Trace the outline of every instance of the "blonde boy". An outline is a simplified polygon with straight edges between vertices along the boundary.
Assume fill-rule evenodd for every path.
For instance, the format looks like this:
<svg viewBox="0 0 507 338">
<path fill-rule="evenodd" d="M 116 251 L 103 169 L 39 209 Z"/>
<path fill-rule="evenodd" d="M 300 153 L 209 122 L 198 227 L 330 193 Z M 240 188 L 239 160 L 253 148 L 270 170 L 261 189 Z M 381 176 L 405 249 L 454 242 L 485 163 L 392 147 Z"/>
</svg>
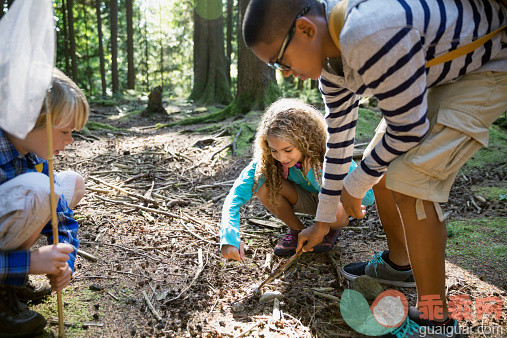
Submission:
<svg viewBox="0 0 507 338">
<path fill-rule="evenodd" d="M 58 201 L 57 211 L 60 244 L 43 246 L 36 249 L 30 250 L 41 233 L 48 237 L 48 242 L 52 244 L 52 232 L 50 223 L 49 182 L 47 161 L 46 114 L 46 108 L 44 103 L 40 115 L 33 130 L 29 132 L 25 139 L 20 139 L 0 129 L 0 336 L 22 336 L 38 334 L 44 327 L 47 321 L 40 315 L 30 309 L 18 299 L 34 299 L 50 292 L 49 287 L 37 287 L 27 278 L 31 274 L 44 274 L 48 276 L 52 290 L 61 290 L 69 284 L 79 243 L 77 238 L 78 224 L 73 218 L 72 210 L 83 196 L 85 191 L 83 178 L 76 172 L 69 171 L 57 173 L 55 177 L 55 190 Z M 65 149 L 65 146 L 73 142 L 71 131 L 83 129 L 88 118 L 89 108 L 85 96 L 75 83 L 56 68 L 53 73 L 53 78 L 50 99 L 53 121 L 53 147 L 55 156 Z"/>
</svg>

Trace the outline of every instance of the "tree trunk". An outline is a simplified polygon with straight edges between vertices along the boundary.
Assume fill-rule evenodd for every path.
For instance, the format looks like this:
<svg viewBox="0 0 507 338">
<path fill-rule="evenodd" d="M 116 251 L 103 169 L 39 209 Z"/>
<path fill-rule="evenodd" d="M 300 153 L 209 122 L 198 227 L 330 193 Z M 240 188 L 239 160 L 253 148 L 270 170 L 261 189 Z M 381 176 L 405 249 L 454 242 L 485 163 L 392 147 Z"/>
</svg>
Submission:
<svg viewBox="0 0 507 338">
<path fill-rule="evenodd" d="M 231 77 L 230 73 L 231 71 L 232 57 L 232 51 L 233 29 L 233 0 L 227 0 L 227 20 L 226 24 L 227 32 L 226 43 L 227 73 L 229 81 L 230 82 L 231 81 Z"/>
<path fill-rule="evenodd" d="M 238 84 L 236 98 L 239 101 L 241 114 L 253 109 L 261 110 L 278 98 L 278 94 L 276 84 L 276 79 L 274 70 L 270 68 L 263 62 L 258 59 L 254 55 L 245 44 L 242 36 L 238 33 Z M 250 0 L 238 0 L 239 7 L 240 19 L 238 23 L 238 32 L 240 32 L 244 13 Z"/>
<path fill-rule="evenodd" d="M 110 3 L 110 19 L 111 41 L 111 55 L 112 87 L 113 94 L 117 94 L 119 91 L 118 68 L 117 57 L 118 59 L 118 40 L 117 42 L 118 34 L 117 18 L 118 10 L 118 5 L 117 0 L 112 0 Z"/>
<path fill-rule="evenodd" d="M 71 74 L 70 63 L 69 40 L 68 35 L 68 30 L 67 17 L 68 17 L 67 10 L 66 1 L 62 0 L 62 7 L 63 27 L 64 47 L 65 67 L 65 71 L 67 74 Z"/>
<path fill-rule="evenodd" d="M 202 104 L 226 104 L 231 101 L 230 84 L 229 77 L 227 74 L 227 64 L 224 47 L 222 8 L 222 4 L 221 0 L 196 0 L 194 12 L 194 79 L 193 88 L 190 99 Z"/>
<path fill-rule="evenodd" d="M 159 45 L 160 57 L 160 63 L 159 65 L 160 77 L 162 89 L 164 88 L 164 45 L 163 41 L 164 35 L 162 31 L 162 26 L 161 24 L 163 19 L 162 16 L 162 9 L 160 1 L 159 2 L 159 18 L 160 22 L 159 29 L 159 41 L 160 47 Z"/>
<path fill-rule="evenodd" d="M 144 37 L 145 45 L 144 56 L 144 61 L 145 89 L 147 92 L 149 89 L 149 51 L 148 34 L 148 30 L 147 25 L 148 27 L 147 13 L 146 15 L 147 9 L 146 2 L 145 2 L 144 23 Z"/>
<path fill-rule="evenodd" d="M 149 116 L 155 114 L 165 114 L 167 113 L 164 107 L 163 106 L 162 96 L 163 90 L 161 86 L 158 86 L 152 90 L 149 95 L 147 108 L 141 113 L 145 116 Z"/>
<path fill-rule="evenodd" d="M 318 88 L 318 80 L 311 80 L 311 89 L 315 89 Z"/>
<path fill-rule="evenodd" d="M 104 51 L 103 46 L 102 25 L 101 8 L 102 0 L 96 0 L 96 14 L 97 18 L 98 40 L 98 44 L 100 64 L 101 83 L 102 91 L 102 95 L 106 97 L 106 87 L 105 66 Z"/>
<path fill-rule="evenodd" d="M 127 80 L 127 89 L 135 89 L 135 79 L 134 56 L 133 25 L 133 0 L 126 0 L 126 8 L 127 42 L 127 61 L 128 65 Z"/>
<path fill-rule="evenodd" d="M 69 42 L 69 51 L 71 62 L 71 76 L 74 81 L 77 82 L 77 64 L 76 47 L 74 27 L 74 18 L 73 14 L 74 0 L 67 0 L 68 27 L 68 31 L 69 35 L 68 34 Z"/>
<path fill-rule="evenodd" d="M 91 68 L 90 61 L 90 57 L 89 44 L 90 38 L 88 34 L 88 12 L 86 7 L 86 3 L 83 2 L 82 6 L 84 26 L 85 42 L 85 47 L 86 69 L 86 75 L 88 82 L 88 94 L 91 95 L 93 94 L 93 87 L 92 74 L 93 72 Z"/>
</svg>

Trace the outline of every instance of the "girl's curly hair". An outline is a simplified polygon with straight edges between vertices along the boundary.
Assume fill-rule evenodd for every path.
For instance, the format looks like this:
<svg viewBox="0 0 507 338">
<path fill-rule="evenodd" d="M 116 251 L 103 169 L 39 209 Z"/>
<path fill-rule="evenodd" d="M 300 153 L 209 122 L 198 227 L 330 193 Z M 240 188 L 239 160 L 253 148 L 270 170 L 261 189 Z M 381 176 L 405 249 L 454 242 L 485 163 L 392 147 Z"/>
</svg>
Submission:
<svg viewBox="0 0 507 338">
<path fill-rule="evenodd" d="M 320 173 L 326 150 L 326 126 L 323 114 L 313 107 L 297 99 L 280 99 L 270 105 L 264 114 L 257 130 L 254 147 L 254 157 L 257 163 L 255 177 L 255 190 L 258 185 L 259 178 L 263 176 L 269 192 L 269 200 L 271 205 L 276 206 L 281 192 L 282 174 L 282 165 L 273 158 L 266 138 L 270 136 L 282 139 L 296 147 L 302 154 L 302 161 L 307 158 L 318 182 L 320 182 Z"/>
</svg>

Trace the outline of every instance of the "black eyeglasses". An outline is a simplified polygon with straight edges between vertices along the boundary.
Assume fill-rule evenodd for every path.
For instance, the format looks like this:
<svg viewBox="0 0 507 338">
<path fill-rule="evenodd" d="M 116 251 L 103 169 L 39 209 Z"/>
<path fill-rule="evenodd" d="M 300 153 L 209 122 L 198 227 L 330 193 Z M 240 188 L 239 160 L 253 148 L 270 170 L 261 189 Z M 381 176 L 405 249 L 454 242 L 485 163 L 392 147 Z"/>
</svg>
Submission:
<svg viewBox="0 0 507 338">
<path fill-rule="evenodd" d="M 296 27 L 296 21 L 310 10 L 311 5 L 309 5 L 299 12 L 283 42 L 277 57 L 273 63 L 267 62 L 268 66 L 276 70 L 277 69 L 281 71 L 287 71 L 292 68 L 282 63 L 281 60 L 287 48 L 295 33 Z"/>
</svg>

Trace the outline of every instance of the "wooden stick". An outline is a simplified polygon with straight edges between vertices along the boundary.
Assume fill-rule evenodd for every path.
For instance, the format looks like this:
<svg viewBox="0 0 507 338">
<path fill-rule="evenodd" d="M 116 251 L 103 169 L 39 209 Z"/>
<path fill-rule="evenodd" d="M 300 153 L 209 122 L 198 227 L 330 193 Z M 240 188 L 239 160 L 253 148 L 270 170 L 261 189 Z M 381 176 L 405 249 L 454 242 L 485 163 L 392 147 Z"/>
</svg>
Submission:
<svg viewBox="0 0 507 338">
<path fill-rule="evenodd" d="M 181 297 L 184 293 L 188 291 L 196 281 L 197 280 L 204 269 L 204 265 L 202 253 L 202 248 L 198 248 L 198 257 L 199 267 L 193 279 L 190 284 L 189 284 L 176 296 L 165 302 L 167 302 L 175 300 Z"/>
<path fill-rule="evenodd" d="M 272 273 L 259 285 L 258 290 L 260 291 L 263 286 L 269 283 L 273 280 L 279 276 L 289 267 L 298 259 L 303 252 L 301 249 L 300 251 L 295 254 L 286 261 L 283 265 L 278 268 Z"/>
<path fill-rule="evenodd" d="M 142 291 L 143 295 L 148 306 L 150 310 L 154 316 L 157 320 L 158 322 L 162 321 L 162 319 L 156 310 L 153 306 L 147 295 L 145 291 Z"/>
<path fill-rule="evenodd" d="M 77 254 L 81 256 L 90 261 L 95 262 L 99 259 L 95 256 L 83 250 L 79 249 L 78 248 Z"/>
<path fill-rule="evenodd" d="M 345 289 L 346 287 L 345 279 L 342 273 L 341 268 L 336 261 L 333 256 L 331 252 L 327 252 L 327 256 L 330 261 L 335 269 L 336 273 L 338 277 L 338 281 L 340 286 Z"/>
<path fill-rule="evenodd" d="M 89 178 L 96 182 L 100 183 L 111 188 L 119 191 L 126 195 L 140 199 L 146 202 L 154 204 L 156 206 L 158 206 L 158 202 L 155 200 L 137 193 L 131 192 L 128 191 L 124 189 L 109 183 L 99 178 L 93 177 L 94 176 L 89 176 Z"/>
<path fill-rule="evenodd" d="M 51 222 L 53 237 L 53 244 L 55 245 L 59 243 L 58 230 L 58 223 L 56 210 L 57 206 L 54 188 L 54 174 L 53 157 L 52 120 L 52 112 L 50 104 L 49 91 L 46 91 L 46 131 L 47 135 L 48 167 L 50 186 L 50 195 L 51 217 Z M 59 325 L 59 337 L 65 337 L 65 330 L 63 316 L 63 303 L 61 291 L 57 291 L 57 301 Z"/>
</svg>

